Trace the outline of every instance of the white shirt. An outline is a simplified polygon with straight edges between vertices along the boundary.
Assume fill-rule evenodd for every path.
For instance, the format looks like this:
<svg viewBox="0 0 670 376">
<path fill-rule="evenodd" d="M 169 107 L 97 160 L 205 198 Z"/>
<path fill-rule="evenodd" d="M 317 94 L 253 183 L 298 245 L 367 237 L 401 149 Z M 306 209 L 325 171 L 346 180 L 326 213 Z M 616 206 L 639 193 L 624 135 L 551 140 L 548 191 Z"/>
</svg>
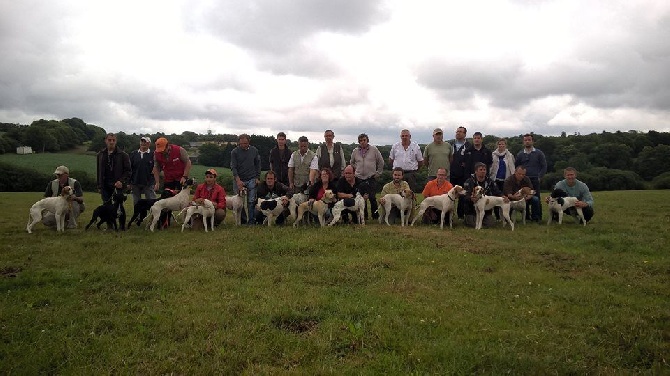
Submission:
<svg viewBox="0 0 670 376">
<path fill-rule="evenodd" d="M 406 150 L 401 142 L 396 142 L 392 147 L 389 158 L 393 160 L 393 168 L 399 167 L 406 171 L 411 171 L 418 170 L 418 162 L 423 161 L 424 159 L 418 144 L 411 141 Z"/>
</svg>

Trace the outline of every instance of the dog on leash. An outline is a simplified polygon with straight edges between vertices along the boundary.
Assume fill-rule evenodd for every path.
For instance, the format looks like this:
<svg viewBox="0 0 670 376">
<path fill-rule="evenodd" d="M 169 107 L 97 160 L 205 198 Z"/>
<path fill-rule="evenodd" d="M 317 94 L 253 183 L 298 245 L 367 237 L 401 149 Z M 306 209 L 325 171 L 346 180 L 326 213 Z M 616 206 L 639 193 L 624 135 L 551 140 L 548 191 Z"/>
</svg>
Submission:
<svg viewBox="0 0 670 376">
<path fill-rule="evenodd" d="M 85 228 L 87 230 L 99 219 L 96 227 L 100 229 L 102 224 L 106 222 L 108 230 L 112 228 L 116 231 L 120 230 L 125 230 L 125 225 L 126 215 L 124 205 L 124 203 L 128 197 L 119 189 L 115 189 L 111 198 L 98 207 L 93 211 L 91 220 Z"/>
<path fill-rule="evenodd" d="M 406 189 L 399 193 L 393 193 L 384 195 L 384 204 L 379 206 L 379 218 L 378 218 L 380 225 L 384 219 L 386 224 L 390 226 L 389 220 L 389 216 L 393 207 L 397 207 L 400 212 L 401 222 L 401 226 L 409 225 L 410 216 L 414 203 L 415 195 L 410 189 Z"/>
<path fill-rule="evenodd" d="M 557 213 L 558 219 L 558 225 L 562 224 L 564 211 L 570 208 L 574 208 L 576 210 L 577 216 L 580 219 L 584 226 L 586 226 L 586 222 L 582 208 L 576 207 L 575 204 L 579 199 L 575 197 L 568 197 L 568 193 L 561 189 L 555 189 L 547 200 L 550 211 L 547 225 L 551 224 L 553 220 L 553 213 Z"/>
<path fill-rule="evenodd" d="M 151 207 L 149 217 L 151 221 L 148 226 L 151 231 L 153 232 L 158 222 L 163 211 L 171 212 L 174 211 L 179 211 L 190 205 L 190 189 L 195 183 L 194 179 L 191 178 L 187 180 L 179 193 L 172 197 L 156 201 Z"/>
<path fill-rule="evenodd" d="M 170 189 L 165 189 L 161 195 L 161 197 L 157 199 L 141 199 L 134 205 L 133 214 L 130 219 L 127 226 L 129 230 L 134 221 L 139 227 L 141 224 L 148 215 L 150 209 L 153 204 L 159 200 L 171 197 L 175 195 L 174 191 Z M 162 212 L 161 217 L 158 223 L 163 223 L 166 218 Z"/>
<path fill-rule="evenodd" d="M 325 214 L 328 209 L 328 205 L 336 201 L 336 197 L 332 190 L 328 189 L 329 190 L 325 190 L 324 194 L 321 200 L 311 202 L 308 201 L 301 203 L 298 207 L 296 220 L 292 226 L 297 227 L 302 221 L 305 213 L 311 213 L 317 215 L 320 223 L 321 227 L 325 227 Z"/>
<path fill-rule="evenodd" d="M 269 199 L 265 199 L 259 198 L 257 201 L 256 210 L 262 213 L 266 217 L 264 223 L 267 222 L 268 226 L 272 226 L 276 221 L 277 217 L 278 217 L 283 213 L 285 209 L 284 202 L 288 202 L 288 198 L 285 196 Z"/>
<path fill-rule="evenodd" d="M 494 196 L 488 196 L 484 194 L 484 188 L 480 186 L 475 186 L 472 195 L 478 198 L 474 204 L 476 215 L 475 229 L 480 230 L 482 227 L 483 220 L 485 215 L 485 211 L 493 209 L 495 207 L 500 207 L 503 218 L 504 219 L 503 226 L 508 222 L 511 227 L 512 231 L 514 231 L 514 224 L 509 217 L 510 207 L 510 201 L 505 202 L 505 198 Z"/>
<path fill-rule="evenodd" d="M 212 231 L 214 231 L 214 223 L 215 213 L 216 209 L 213 203 L 209 199 L 204 199 L 202 204 L 198 205 L 194 203 L 183 210 L 187 211 L 183 222 L 181 231 L 183 232 L 186 226 L 194 215 L 198 214 L 202 216 L 205 232 L 208 232 L 208 222 L 209 220 L 209 225 Z"/>
<path fill-rule="evenodd" d="M 529 187 L 523 187 L 518 191 L 517 191 L 516 195 L 520 196 L 520 199 L 515 201 L 510 201 L 510 210 L 511 208 L 510 216 L 513 222 L 516 223 L 516 216 L 514 215 L 514 211 L 517 211 L 521 213 L 522 221 L 525 226 L 526 222 L 526 213 L 527 203 L 526 198 L 535 195 L 535 190 Z"/>
<path fill-rule="evenodd" d="M 57 232 L 64 232 L 65 226 L 65 217 L 71 210 L 72 200 L 74 196 L 74 192 L 73 188 L 69 186 L 62 187 L 60 196 L 43 198 L 32 205 L 30 209 L 28 222 L 26 227 L 27 233 L 32 233 L 32 230 L 35 224 L 42 220 L 44 212 L 49 212 L 54 213 L 56 221 Z"/>
<path fill-rule="evenodd" d="M 232 210 L 235 223 L 238 226 L 242 224 L 242 210 L 245 214 L 248 221 L 249 215 L 247 202 L 247 198 L 248 192 L 246 187 L 242 187 L 238 192 L 238 194 L 226 199 L 226 208 Z"/>
<path fill-rule="evenodd" d="M 358 219 L 358 224 L 365 225 L 364 213 L 365 207 L 365 200 L 361 194 L 357 192 L 354 198 L 348 198 L 342 199 L 336 202 L 332 210 L 333 214 L 333 218 L 328 225 L 332 226 L 340 220 L 342 212 L 346 209 L 355 213 Z"/>
<path fill-rule="evenodd" d="M 448 212 L 449 227 L 453 230 L 453 211 L 456 206 L 456 201 L 461 195 L 465 194 L 465 189 L 459 185 L 455 185 L 448 193 L 440 195 L 425 198 L 421 203 L 417 214 L 410 225 L 413 226 L 416 221 L 421 218 L 425 212 L 429 207 L 433 207 L 441 211 L 440 225 L 440 229 L 443 229 L 445 218 Z"/>
</svg>

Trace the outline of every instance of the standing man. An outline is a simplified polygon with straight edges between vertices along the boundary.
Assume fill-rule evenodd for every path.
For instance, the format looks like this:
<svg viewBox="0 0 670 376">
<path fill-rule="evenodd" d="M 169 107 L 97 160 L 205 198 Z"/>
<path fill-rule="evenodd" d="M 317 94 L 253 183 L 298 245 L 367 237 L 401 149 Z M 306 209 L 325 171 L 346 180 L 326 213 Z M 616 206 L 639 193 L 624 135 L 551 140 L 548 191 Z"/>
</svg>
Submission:
<svg viewBox="0 0 670 376">
<path fill-rule="evenodd" d="M 424 159 L 419 146 L 417 143 L 411 141 L 411 135 L 408 129 L 403 129 L 401 132 L 401 141 L 394 144 L 391 149 L 389 157 L 389 161 L 392 167 L 401 167 L 404 172 L 404 178 L 410 186 L 413 192 L 417 192 L 418 188 L 416 178 L 416 173 L 423 163 Z"/>
<path fill-rule="evenodd" d="M 131 174 L 131 166 L 128 154 L 121 150 L 116 146 L 117 138 L 114 133 L 108 133 L 105 138 L 106 148 L 97 153 L 97 179 L 98 191 L 100 192 L 103 202 L 108 202 L 111 198 L 115 189 L 123 189 L 129 181 Z"/>
<path fill-rule="evenodd" d="M 153 174 L 154 162 L 154 152 L 150 150 L 151 139 L 147 136 L 140 137 L 140 144 L 139 149 L 130 153 L 131 174 L 130 183 L 128 187 L 131 191 L 134 205 L 140 200 L 143 193 L 145 199 L 156 199 L 154 188 L 155 183 Z"/>
<path fill-rule="evenodd" d="M 544 153 L 534 147 L 534 138 L 532 134 L 528 133 L 523 136 L 523 140 L 524 148 L 516 155 L 516 164 L 517 166 L 521 165 L 526 167 L 527 175 L 530 179 L 537 196 L 538 200 L 541 200 L 540 193 L 540 182 L 542 178 L 546 173 L 547 169 L 546 159 Z M 527 213 L 531 212 L 525 216 L 529 219 L 537 222 L 542 220 L 542 205 L 538 205 L 537 210 L 532 212 L 529 202 L 527 205 Z"/>
<path fill-rule="evenodd" d="M 288 170 L 288 163 L 291 156 L 291 150 L 286 145 L 286 136 L 284 132 L 279 132 L 277 135 L 277 140 L 276 145 L 270 152 L 269 160 L 270 170 L 275 171 L 276 181 L 288 186 L 289 185 Z"/>
<path fill-rule="evenodd" d="M 384 196 L 388 194 L 400 194 L 410 188 L 408 183 L 403 180 L 403 169 L 398 167 L 393 169 L 392 176 L 392 181 L 384 185 L 380 195 L 379 203 L 384 207 L 386 200 Z M 396 223 L 400 218 L 400 212 L 397 207 L 393 206 L 389 215 L 389 223 L 392 224 Z M 410 218 L 414 216 L 415 209 L 413 204 L 410 214 Z"/>
<path fill-rule="evenodd" d="M 447 171 L 443 168 L 438 168 L 435 179 L 428 181 L 422 193 L 424 198 L 446 194 L 454 187 L 447 179 Z M 428 224 L 436 224 L 440 222 L 441 214 L 441 210 L 435 207 L 431 207 L 425 211 L 421 222 Z"/>
<path fill-rule="evenodd" d="M 465 181 L 469 176 L 469 174 L 466 170 L 466 152 L 472 145 L 466 140 L 467 128 L 461 126 L 456 129 L 455 138 L 451 143 L 454 151 L 454 156 L 451 163 L 450 182 L 454 185 L 464 185 Z M 457 210 L 457 215 L 459 219 L 464 219 L 464 214 L 463 199 L 459 199 Z"/>
<path fill-rule="evenodd" d="M 256 147 L 250 145 L 250 136 L 246 134 L 240 134 L 239 139 L 238 146 L 231 151 L 231 168 L 235 182 L 233 185 L 235 195 L 245 186 L 247 189 L 247 201 L 249 217 L 246 222 L 250 225 L 255 224 L 254 220 L 255 216 L 256 192 L 257 186 L 260 181 L 261 168 L 260 155 Z"/>
<path fill-rule="evenodd" d="M 359 146 L 353 150 L 350 160 L 351 165 L 355 170 L 355 176 L 367 184 L 369 188 L 368 194 L 370 205 L 370 209 L 373 219 L 377 219 L 380 215 L 377 213 L 378 207 L 376 199 L 377 180 L 383 172 L 384 162 L 383 158 L 379 150 L 374 146 L 369 144 L 369 138 L 364 132 L 358 136 Z M 368 205 L 366 200 L 365 219 L 368 220 Z"/>
<path fill-rule="evenodd" d="M 316 153 L 318 160 L 318 167 L 320 171 L 324 167 L 330 168 L 333 173 L 334 179 L 336 181 L 341 177 L 343 169 L 345 168 L 346 164 L 344 152 L 340 142 L 334 143 L 334 132 L 331 130 L 325 130 L 324 135 L 325 143 L 322 143 L 317 149 Z"/>
<path fill-rule="evenodd" d="M 60 195 L 63 187 L 70 186 L 74 192 L 74 196 L 72 200 L 72 207 L 66 216 L 67 225 L 65 226 L 69 229 L 77 228 L 77 221 L 78 217 L 85 209 L 83 194 L 80 182 L 75 179 L 69 177 L 69 169 L 65 166 L 58 166 L 55 171 L 56 179 L 52 180 L 47 186 L 43 197 L 55 197 Z M 42 223 L 46 226 L 55 228 L 57 225 L 55 215 L 54 213 L 48 212 L 43 216 Z"/>
<path fill-rule="evenodd" d="M 593 198 L 587 185 L 576 178 L 577 176 L 577 170 L 571 166 L 564 169 L 564 180 L 560 181 L 555 185 L 555 189 L 561 189 L 568 193 L 569 197 L 576 197 L 579 201 L 575 202 L 575 207 L 582 208 L 585 220 L 588 223 L 594 214 L 593 206 L 594 202 Z M 573 208 L 570 208 L 564 213 L 575 216 L 577 211 Z M 558 220 L 558 214 L 556 213 L 556 220 Z"/>
<path fill-rule="evenodd" d="M 483 143 L 483 136 L 481 132 L 475 132 L 473 135 L 472 146 L 465 151 L 466 165 L 467 173 L 470 174 L 474 173 L 475 171 L 474 167 L 476 163 L 480 162 L 485 164 L 487 168 L 487 174 L 492 164 L 492 152 L 486 148 L 486 147 Z"/>
<path fill-rule="evenodd" d="M 429 144 L 425 147 L 423 156 L 424 158 L 424 163 L 428 168 L 428 180 L 434 180 L 437 176 L 437 170 L 441 168 L 445 169 L 447 174 L 447 181 L 450 176 L 450 165 L 453 160 L 453 154 L 454 154 L 452 145 L 443 141 L 443 132 L 439 127 L 433 130 L 433 142 Z"/>
<path fill-rule="evenodd" d="M 318 164 L 318 159 L 315 153 L 309 150 L 309 144 L 307 136 L 301 136 L 298 141 L 299 143 L 299 149 L 291 154 L 288 164 L 288 168 L 289 188 L 295 193 L 301 189 L 304 184 L 311 186 L 315 181 L 319 171 Z"/>
<path fill-rule="evenodd" d="M 188 178 L 191 167 L 191 162 L 187 152 L 183 147 L 176 145 L 170 144 L 165 137 L 157 138 L 155 143 L 154 162 L 153 172 L 155 184 L 154 190 L 158 192 L 160 183 L 160 171 L 163 171 L 164 179 L 164 188 L 180 190 Z"/>
</svg>

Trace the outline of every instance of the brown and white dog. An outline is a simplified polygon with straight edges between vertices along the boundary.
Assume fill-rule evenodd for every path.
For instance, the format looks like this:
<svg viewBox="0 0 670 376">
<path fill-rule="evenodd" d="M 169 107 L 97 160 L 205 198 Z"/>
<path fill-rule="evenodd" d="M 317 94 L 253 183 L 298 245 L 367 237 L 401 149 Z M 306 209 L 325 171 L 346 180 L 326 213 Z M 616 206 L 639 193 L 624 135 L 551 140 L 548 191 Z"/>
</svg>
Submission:
<svg viewBox="0 0 670 376">
<path fill-rule="evenodd" d="M 483 221 L 485 215 L 485 211 L 490 210 L 497 206 L 501 208 L 502 215 L 504 219 L 503 226 L 507 223 L 509 223 L 513 232 L 514 230 L 514 224 L 509 217 L 510 207 L 510 202 L 505 200 L 503 197 L 491 196 L 484 195 L 484 188 L 480 186 L 476 186 L 473 191 L 473 195 L 479 199 L 474 204 L 476 214 L 475 229 L 481 229 Z"/>
<path fill-rule="evenodd" d="M 234 220 L 236 225 L 242 225 L 242 210 L 245 214 L 248 221 L 249 215 L 248 211 L 247 198 L 248 193 L 246 187 L 244 187 L 238 191 L 238 194 L 232 196 L 226 199 L 226 208 L 232 210 Z"/>
<path fill-rule="evenodd" d="M 526 211 L 527 203 L 526 198 L 530 196 L 534 196 L 536 191 L 529 187 L 523 187 L 515 194 L 521 197 L 519 200 L 514 201 L 510 201 L 510 207 L 511 211 L 510 216 L 513 222 L 516 223 L 516 217 L 513 212 L 516 211 L 520 212 L 522 214 L 522 218 L 523 224 L 526 224 Z"/>
<path fill-rule="evenodd" d="M 325 214 L 328 208 L 328 205 L 336 201 L 336 197 L 332 190 L 328 189 L 330 190 L 325 190 L 324 194 L 321 200 L 312 202 L 310 207 L 310 201 L 301 203 L 298 207 L 297 213 L 297 217 L 293 225 L 295 228 L 303 220 L 304 214 L 308 212 L 317 215 L 320 223 L 321 227 L 325 227 Z"/>
<path fill-rule="evenodd" d="M 69 186 L 62 187 L 60 196 L 43 198 L 31 206 L 29 214 L 29 220 L 26 228 L 28 233 L 32 233 L 33 226 L 42 219 L 45 211 L 51 212 L 55 215 L 57 231 L 60 232 L 64 232 L 65 226 L 65 217 L 71 211 L 72 199 L 74 196 L 74 190 Z"/>
<path fill-rule="evenodd" d="M 547 224 L 548 225 L 552 224 L 553 217 L 552 213 L 556 212 L 558 216 L 558 225 L 562 224 L 563 217 L 564 211 L 572 207 L 574 207 L 576 210 L 578 218 L 582 221 L 583 225 L 586 226 L 586 221 L 583 212 L 582 208 L 576 207 L 575 204 L 579 200 L 575 197 L 549 197 L 547 200 L 550 209 L 549 218 Z"/>
<path fill-rule="evenodd" d="M 446 194 L 435 196 L 425 198 L 420 204 L 418 213 L 414 218 L 411 224 L 413 226 L 416 221 L 421 218 L 425 212 L 429 207 L 433 207 L 441 211 L 440 228 L 443 229 L 446 214 L 449 213 L 449 225 L 453 230 L 453 211 L 456 206 L 456 201 L 461 195 L 465 194 L 465 190 L 461 185 L 456 185 Z"/>
<path fill-rule="evenodd" d="M 193 204 L 184 209 L 186 213 L 182 227 L 182 232 L 191 219 L 192 215 L 199 214 L 202 216 L 205 232 L 208 232 L 208 219 L 209 221 L 209 225 L 212 231 L 214 231 L 214 221 L 215 213 L 216 209 L 213 203 L 209 199 L 204 199 L 202 205 Z"/>
<path fill-rule="evenodd" d="M 384 195 L 384 204 L 379 206 L 379 223 L 382 224 L 382 220 L 384 220 L 386 224 L 390 226 L 389 217 L 392 207 L 397 207 L 400 212 L 401 220 L 401 226 L 409 225 L 410 216 L 414 203 L 415 195 L 410 189 L 406 189 L 399 193 L 393 193 Z"/>
<path fill-rule="evenodd" d="M 342 199 L 336 202 L 333 208 L 333 218 L 328 225 L 332 226 L 338 222 L 341 218 L 341 214 L 344 210 L 348 210 L 356 213 L 357 218 L 360 225 L 365 225 L 364 213 L 365 207 L 365 200 L 361 194 L 357 192 L 353 200 L 353 205 L 349 204 L 347 207 L 347 201 L 350 201 L 352 199 Z"/>
<path fill-rule="evenodd" d="M 190 189 L 195 183 L 195 179 L 188 179 L 182 188 L 181 191 L 174 196 L 157 201 L 151 207 L 149 216 L 151 220 L 148 225 L 149 229 L 153 232 L 163 210 L 168 211 L 180 211 L 190 205 Z"/>
</svg>

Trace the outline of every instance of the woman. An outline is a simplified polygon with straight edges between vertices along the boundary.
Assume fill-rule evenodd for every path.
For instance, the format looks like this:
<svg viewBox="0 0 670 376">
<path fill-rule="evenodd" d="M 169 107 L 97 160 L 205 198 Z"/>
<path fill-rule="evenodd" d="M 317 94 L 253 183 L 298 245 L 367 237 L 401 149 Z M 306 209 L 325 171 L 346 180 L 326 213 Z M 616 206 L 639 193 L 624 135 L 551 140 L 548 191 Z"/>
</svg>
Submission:
<svg viewBox="0 0 670 376">
<path fill-rule="evenodd" d="M 492 163 L 489 176 L 495 183 L 502 193 L 503 189 L 504 181 L 509 177 L 514 174 L 515 164 L 515 157 L 507 150 L 506 143 L 506 139 L 502 138 L 497 141 L 497 149 L 492 152 Z M 497 220 L 501 219 L 500 218 L 499 208 L 497 206 L 494 211 Z"/>
<path fill-rule="evenodd" d="M 336 194 L 336 185 L 333 180 L 334 176 L 330 168 L 326 167 L 320 168 L 320 177 L 310 188 L 309 192 L 309 196 L 310 208 L 314 201 L 321 200 L 326 190 L 332 190 L 333 193 Z M 328 204 L 329 209 L 326 215 L 326 219 L 330 218 L 331 214 L 331 210 L 334 205 L 334 202 Z"/>
</svg>

